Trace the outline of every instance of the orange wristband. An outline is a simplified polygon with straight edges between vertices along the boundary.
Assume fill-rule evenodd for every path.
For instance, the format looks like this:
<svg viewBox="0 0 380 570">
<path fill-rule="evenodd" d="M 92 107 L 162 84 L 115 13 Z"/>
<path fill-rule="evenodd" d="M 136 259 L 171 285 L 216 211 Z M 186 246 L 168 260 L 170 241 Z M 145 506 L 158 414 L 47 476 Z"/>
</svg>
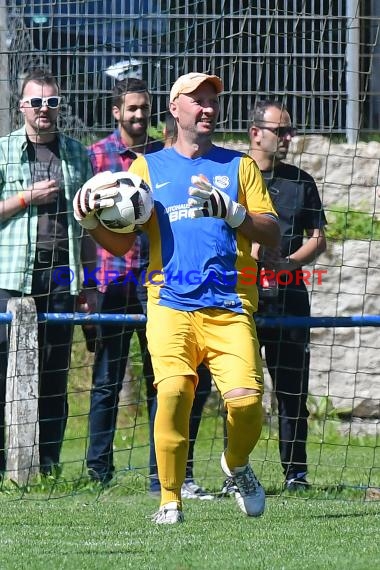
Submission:
<svg viewBox="0 0 380 570">
<path fill-rule="evenodd" d="M 24 194 L 23 192 L 19 192 L 18 195 L 19 202 L 22 208 L 25 209 L 27 208 L 27 204 L 25 200 Z"/>
</svg>

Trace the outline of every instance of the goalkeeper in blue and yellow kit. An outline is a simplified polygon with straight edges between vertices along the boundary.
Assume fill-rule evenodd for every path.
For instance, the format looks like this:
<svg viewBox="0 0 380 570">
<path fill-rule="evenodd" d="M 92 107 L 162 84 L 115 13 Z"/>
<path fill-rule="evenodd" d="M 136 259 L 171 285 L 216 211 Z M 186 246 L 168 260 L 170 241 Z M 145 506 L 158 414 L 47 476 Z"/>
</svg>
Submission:
<svg viewBox="0 0 380 570">
<path fill-rule="evenodd" d="M 145 279 L 148 290 L 147 331 L 148 345 L 153 364 L 158 406 L 155 424 L 155 442 L 159 477 L 161 485 L 161 506 L 152 519 L 159 524 L 175 524 L 183 521 L 181 486 L 184 480 L 189 440 L 189 418 L 197 382 L 197 366 L 203 362 L 208 366 L 226 407 L 228 443 L 221 459 L 221 466 L 225 474 L 232 479 L 236 489 L 235 497 L 241 510 L 249 516 L 261 516 L 265 507 L 265 494 L 249 463 L 249 457 L 259 438 L 262 425 L 263 374 L 256 331 L 251 314 L 257 310 L 257 289 L 252 278 L 257 266 L 250 254 L 252 241 L 275 248 L 280 240 L 277 216 L 257 165 L 248 155 L 213 145 L 212 139 L 219 113 L 219 95 L 223 89 L 222 81 L 216 76 L 194 72 L 179 77 L 170 91 L 170 110 L 177 123 L 177 140 L 172 147 L 136 159 L 129 169 L 150 184 L 154 198 L 154 212 L 144 227 L 150 238 L 150 263 Z M 116 234 L 100 225 L 94 213 L 102 204 L 102 194 L 89 182 L 77 194 L 74 204 L 76 218 L 102 246 L 115 255 L 123 255 L 135 240 L 135 234 Z"/>
</svg>

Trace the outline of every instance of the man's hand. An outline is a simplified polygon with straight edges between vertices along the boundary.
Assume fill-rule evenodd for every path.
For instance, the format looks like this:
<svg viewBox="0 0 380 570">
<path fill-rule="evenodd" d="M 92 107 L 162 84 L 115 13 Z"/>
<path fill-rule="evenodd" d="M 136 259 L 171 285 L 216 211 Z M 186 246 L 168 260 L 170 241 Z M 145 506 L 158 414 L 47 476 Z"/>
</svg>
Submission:
<svg viewBox="0 0 380 570">
<path fill-rule="evenodd" d="M 261 256 L 261 244 L 260 244 L 257 242 L 252 242 L 251 253 L 251 257 L 256 260 L 254 261 L 259 261 Z"/>
<path fill-rule="evenodd" d="M 97 292 L 96 288 L 90 289 L 85 287 L 80 293 L 77 298 L 76 307 L 77 312 L 90 314 L 96 312 L 97 308 Z M 86 343 L 86 347 L 89 352 L 94 353 L 96 349 L 97 332 L 97 328 L 96 324 L 90 323 L 86 324 L 82 324 L 81 326 L 84 337 Z"/>
<path fill-rule="evenodd" d="M 89 230 L 93 230 L 97 227 L 99 223 L 94 214 L 97 210 L 108 207 L 112 207 L 114 203 L 113 197 L 118 194 L 117 179 L 114 173 L 108 171 L 99 173 L 86 182 L 77 192 L 73 200 L 74 216 L 81 226 Z"/>
<path fill-rule="evenodd" d="M 284 270 L 287 271 L 292 271 L 300 267 L 300 264 L 296 262 L 289 257 L 282 257 L 280 248 L 264 248 L 264 252 L 260 257 L 260 261 L 262 261 L 266 268 L 271 269 L 278 271 Z"/>
<path fill-rule="evenodd" d="M 96 288 L 84 288 L 81 293 L 82 298 L 84 302 L 82 305 L 83 311 L 81 312 L 94 313 L 97 311 L 98 303 L 98 293 Z"/>
<path fill-rule="evenodd" d="M 52 203 L 56 201 L 59 190 L 59 186 L 55 180 L 46 179 L 35 183 L 24 191 L 24 199 L 27 204 L 40 205 Z"/>
<path fill-rule="evenodd" d="M 223 219 L 233 228 L 239 227 L 243 222 L 247 213 L 244 206 L 232 200 L 227 194 L 213 186 L 204 175 L 192 176 L 191 183 L 194 185 L 189 187 L 189 195 L 192 197 L 187 200 L 190 207 L 190 217 L 194 218 L 205 217 L 214 217 Z"/>
</svg>

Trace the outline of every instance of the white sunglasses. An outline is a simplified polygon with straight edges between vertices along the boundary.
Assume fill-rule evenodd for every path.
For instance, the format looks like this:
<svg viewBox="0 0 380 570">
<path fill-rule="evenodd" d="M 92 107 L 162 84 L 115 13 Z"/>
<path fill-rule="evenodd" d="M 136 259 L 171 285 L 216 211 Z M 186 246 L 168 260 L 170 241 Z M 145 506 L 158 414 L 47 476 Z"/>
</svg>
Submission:
<svg viewBox="0 0 380 570">
<path fill-rule="evenodd" d="M 57 96 L 44 97 L 46 98 L 38 97 L 31 97 L 22 99 L 20 103 L 25 103 L 29 105 L 33 108 L 39 108 L 45 106 L 52 109 L 57 109 L 63 97 Z"/>
</svg>

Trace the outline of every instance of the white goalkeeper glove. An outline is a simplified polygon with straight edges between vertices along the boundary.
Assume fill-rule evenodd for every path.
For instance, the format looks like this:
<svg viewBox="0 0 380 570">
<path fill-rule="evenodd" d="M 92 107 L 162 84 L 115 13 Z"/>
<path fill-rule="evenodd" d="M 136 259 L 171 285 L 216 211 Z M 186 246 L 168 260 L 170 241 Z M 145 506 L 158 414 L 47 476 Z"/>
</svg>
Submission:
<svg viewBox="0 0 380 570">
<path fill-rule="evenodd" d="M 118 195 L 117 178 L 116 174 L 108 171 L 97 174 L 87 181 L 77 192 L 73 200 L 74 216 L 81 226 L 88 230 L 93 230 L 98 226 L 99 222 L 95 216 L 95 212 L 100 209 L 114 206 L 113 196 Z"/>
<path fill-rule="evenodd" d="M 203 174 L 191 177 L 191 183 L 195 186 L 190 186 L 188 192 L 191 197 L 187 200 L 190 207 L 189 213 L 191 218 L 208 217 L 210 216 L 223 219 L 233 228 L 239 227 L 243 222 L 247 213 L 244 206 L 234 201 L 224 192 L 213 186 Z"/>
</svg>

